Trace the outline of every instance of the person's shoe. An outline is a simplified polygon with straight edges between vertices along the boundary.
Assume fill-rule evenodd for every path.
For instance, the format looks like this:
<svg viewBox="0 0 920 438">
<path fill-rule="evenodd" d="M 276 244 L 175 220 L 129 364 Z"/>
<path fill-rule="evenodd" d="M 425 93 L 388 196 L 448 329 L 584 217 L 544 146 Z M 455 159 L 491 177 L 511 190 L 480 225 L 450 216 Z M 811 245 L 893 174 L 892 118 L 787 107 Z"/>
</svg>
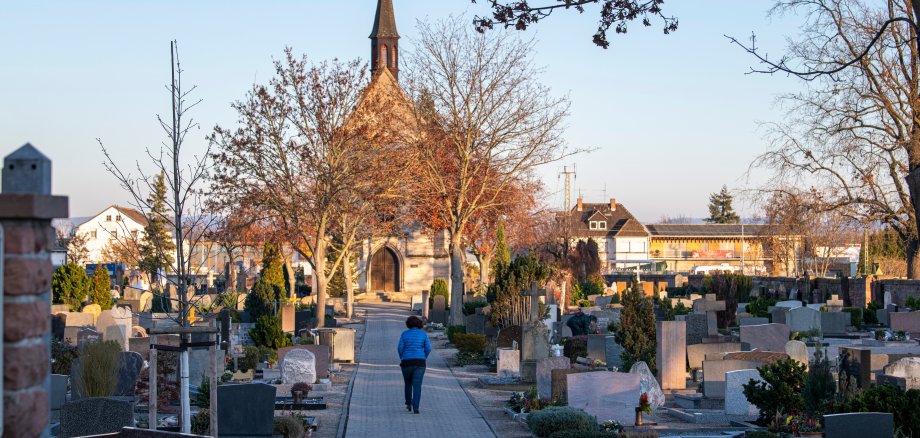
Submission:
<svg viewBox="0 0 920 438">
<path fill-rule="evenodd" d="M 417 410 L 417 409 L 413 411 L 414 414 L 418 414 L 420 413 L 419 410 Z"/>
<path fill-rule="evenodd" d="M 411 405 L 407 404 L 406 407 L 407 411 L 411 411 L 412 409 Z"/>
</svg>

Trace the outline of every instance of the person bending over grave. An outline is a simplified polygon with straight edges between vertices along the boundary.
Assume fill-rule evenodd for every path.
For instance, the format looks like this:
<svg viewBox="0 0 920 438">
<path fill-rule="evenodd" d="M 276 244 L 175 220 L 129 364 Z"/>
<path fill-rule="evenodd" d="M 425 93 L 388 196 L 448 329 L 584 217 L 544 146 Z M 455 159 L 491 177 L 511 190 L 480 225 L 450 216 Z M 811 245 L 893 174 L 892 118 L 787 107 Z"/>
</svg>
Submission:
<svg viewBox="0 0 920 438">
<path fill-rule="evenodd" d="M 584 336 L 591 333 L 591 323 L 597 319 L 594 316 L 585 314 L 581 309 L 578 309 L 571 318 L 567 321 L 566 325 L 571 329 L 573 336 Z"/>
<path fill-rule="evenodd" d="M 405 385 L 405 403 L 407 411 L 412 411 L 418 415 L 422 383 L 426 367 L 426 360 L 432 349 L 428 334 L 421 329 L 425 326 L 423 322 L 418 316 L 410 316 L 405 322 L 407 329 L 401 335 L 397 347 L 401 362 L 401 368 Z"/>
</svg>

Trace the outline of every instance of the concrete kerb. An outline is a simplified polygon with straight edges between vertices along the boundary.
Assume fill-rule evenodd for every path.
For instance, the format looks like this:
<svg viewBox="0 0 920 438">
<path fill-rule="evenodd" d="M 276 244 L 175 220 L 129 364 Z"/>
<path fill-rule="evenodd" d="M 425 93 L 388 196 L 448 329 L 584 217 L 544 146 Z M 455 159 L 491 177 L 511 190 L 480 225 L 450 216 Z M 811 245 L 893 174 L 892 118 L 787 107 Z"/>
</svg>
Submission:
<svg viewBox="0 0 920 438">
<path fill-rule="evenodd" d="M 358 370 L 361 365 L 361 353 L 363 349 L 363 345 L 366 334 L 367 320 L 367 309 L 364 309 L 364 316 L 361 340 L 360 344 L 356 346 L 357 353 L 353 371 L 347 388 L 345 397 L 343 401 L 342 411 L 339 417 L 336 438 L 345 438 L 347 431 L 347 424 L 349 416 L 351 398 L 354 384 L 357 376 Z M 357 310 L 354 316 L 356 316 Z"/>
</svg>

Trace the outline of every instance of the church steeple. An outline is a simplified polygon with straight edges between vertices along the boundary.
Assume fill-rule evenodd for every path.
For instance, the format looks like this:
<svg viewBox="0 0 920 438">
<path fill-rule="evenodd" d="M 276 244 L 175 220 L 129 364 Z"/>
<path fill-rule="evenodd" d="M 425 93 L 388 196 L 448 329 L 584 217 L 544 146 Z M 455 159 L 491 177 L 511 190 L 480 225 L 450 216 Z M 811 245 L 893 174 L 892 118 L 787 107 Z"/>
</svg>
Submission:
<svg viewBox="0 0 920 438">
<path fill-rule="evenodd" d="M 386 67 L 398 80 L 398 44 L 399 36 L 397 30 L 393 5 L 393 0 L 378 0 L 375 20 L 370 38 L 372 43 L 371 64 L 371 69 L 372 75 L 376 75 L 380 71 L 381 67 Z"/>
</svg>

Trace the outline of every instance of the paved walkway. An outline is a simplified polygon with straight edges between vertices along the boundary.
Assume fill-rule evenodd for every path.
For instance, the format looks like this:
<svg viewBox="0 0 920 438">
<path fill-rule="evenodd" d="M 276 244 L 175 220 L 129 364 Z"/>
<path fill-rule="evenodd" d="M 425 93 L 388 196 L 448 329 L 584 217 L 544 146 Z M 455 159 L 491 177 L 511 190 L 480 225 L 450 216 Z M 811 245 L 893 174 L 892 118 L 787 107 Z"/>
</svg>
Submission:
<svg viewBox="0 0 920 438">
<path fill-rule="evenodd" d="M 423 385 L 420 410 L 421 414 L 416 415 L 406 411 L 403 396 L 403 382 L 396 348 L 400 334 L 405 328 L 405 319 L 410 315 L 407 303 L 382 303 L 362 305 L 367 311 L 366 331 L 361 350 L 360 362 L 355 377 L 350 401 L 346 437 L 435 437 L 439 438 L 460 437 L 491 437 L 495 436 L 439 355 L 435 351 L 429 356 Z"/>
</svg>

